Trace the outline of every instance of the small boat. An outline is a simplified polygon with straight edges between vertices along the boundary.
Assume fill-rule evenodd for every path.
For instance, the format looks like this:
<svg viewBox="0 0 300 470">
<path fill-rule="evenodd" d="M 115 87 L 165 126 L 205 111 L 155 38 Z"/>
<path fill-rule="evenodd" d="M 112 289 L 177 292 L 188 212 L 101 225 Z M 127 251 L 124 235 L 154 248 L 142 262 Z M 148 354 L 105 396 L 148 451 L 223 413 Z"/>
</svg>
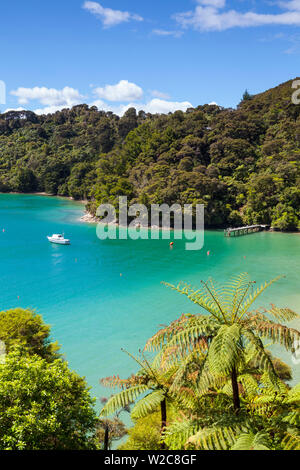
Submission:
<svg viewBox="0 0 300 470">
<path fill-rule="evenodd" d="M 54 234 L 51 236 L 47 236 L 49 242 L 56 244 L 66 245 L 70 245 L 70 240 L 64 238 L 64 234 Z"/>
</svg>

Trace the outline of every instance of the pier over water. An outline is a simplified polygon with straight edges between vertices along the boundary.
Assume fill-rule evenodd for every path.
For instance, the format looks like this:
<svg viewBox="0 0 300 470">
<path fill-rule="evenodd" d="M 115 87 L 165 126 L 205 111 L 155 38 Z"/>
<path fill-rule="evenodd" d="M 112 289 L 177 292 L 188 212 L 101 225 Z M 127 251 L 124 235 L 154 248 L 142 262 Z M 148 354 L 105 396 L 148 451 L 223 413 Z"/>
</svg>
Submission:
<svg viewBox="0 0 300 470">
<path fill-rule="evenodd" d="M 233 237 L 245 235 L 262 231 L 262 230 L 266 230 L 268 227 L 267 225 L 263 225 L 259 224 L 260 225 L 254 225 L 241 227 L 235 228 L 229 228 L 224 230 L 224 237 L 228 237 L 235 236 Z"/>
</svg>

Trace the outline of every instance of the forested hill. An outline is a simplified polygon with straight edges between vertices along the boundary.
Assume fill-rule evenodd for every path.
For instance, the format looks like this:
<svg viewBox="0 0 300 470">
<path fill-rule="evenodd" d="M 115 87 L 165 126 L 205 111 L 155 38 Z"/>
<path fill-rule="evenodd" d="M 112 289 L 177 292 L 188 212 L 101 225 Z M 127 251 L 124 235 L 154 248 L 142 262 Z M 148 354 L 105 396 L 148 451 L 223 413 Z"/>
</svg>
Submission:
<svg viewBox="0 0 300 470">
<path fill-rule="evenodd" d="M 300 227 L 300 179 L 299 174 L 300 140 L 300 105 L 292 104 L 292 80 L 266 92 L 252 97 L 247 94 L 236 110 L 207 105 L 166 115 L 153 115 L 131 109 L 121 118 L 109 112 L 98 111 L 96 107 L 81 105 L 50 115 L 38 116 L 31 112 L 10 112 L 0 115 L 0 191 L 34 192 L 39 191 L 90 200 L 88 207 L 92 213 L 100 202 L 115 202 L 118 195 L 128 195 L 130 202 L 153 203 L 204 203 L 206 208 L 206 224 L 210 227 L 235 226 L 244 223 L 266 223 L 282 230 L 293 230 Z"/>
</svg>

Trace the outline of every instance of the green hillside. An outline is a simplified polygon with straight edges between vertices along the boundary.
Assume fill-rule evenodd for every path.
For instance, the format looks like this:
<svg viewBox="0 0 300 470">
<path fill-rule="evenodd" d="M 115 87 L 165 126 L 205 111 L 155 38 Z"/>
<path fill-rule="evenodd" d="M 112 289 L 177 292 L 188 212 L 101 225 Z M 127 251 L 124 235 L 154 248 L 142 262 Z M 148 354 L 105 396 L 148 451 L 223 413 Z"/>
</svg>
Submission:
<svg viewBox="0 0 300 470">
<path fill-rule="evenodd" d="M 204 203 L 206 208 L 206 227 L 219 227 L 255 223 L 265 223 L 281 230 L 294 230 L 300 227 L 300 178 L 299 167 L 300 145 L 300 105 L 292 104 L 292 80 L 275 88 L 254 96 L 247 96 L 236 109 L 225 109 L 217 106 L 207 105 L 166 115 L 152 115 L 129 109 L 121 119 L 110 112 L 98 111 L 96 107 L 81 105 L 50 115 L 38 116 L 31 112 L 10 112 L 0 115 L 0 191 L 34 192 L 39 191 L 89 200 L 88 208 L 93 214 L 100 202 L 116 202 L 118 195 L 127 195 L 131 202 L 150 203 Z"/>
</svg>

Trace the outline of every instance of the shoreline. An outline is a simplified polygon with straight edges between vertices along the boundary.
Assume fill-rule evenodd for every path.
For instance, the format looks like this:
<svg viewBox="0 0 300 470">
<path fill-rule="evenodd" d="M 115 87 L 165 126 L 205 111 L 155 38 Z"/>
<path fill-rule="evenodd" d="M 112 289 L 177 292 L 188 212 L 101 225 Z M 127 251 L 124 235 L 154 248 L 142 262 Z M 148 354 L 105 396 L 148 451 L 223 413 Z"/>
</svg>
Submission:
<svg viewBox="0 0 300 470">
<path fill-rule="evenodd" d="M 100 223 L 100 219 L 99 221 L 98 218 L 87 211 L 85 211 L 83 217 L 82 215 L 79 219 L 80 222 L 91 224 L 96 224 Z"/>
<path fill-rule="evenodd" d="M 8 194 L 23 195 L 42 196 L 56 198 L 66 199 L 75 203 L 86 205 L 90 201 L 86 200 L 77 200 L 70 196 L 63 196 L 51 194 L 44 192 L 23 193 L 19 192 L 15 192 L 11 191 L 12 192 L 0 192 L 0 194 Z M 85 210 L 83 215 L 78 219 L 81 223 L 96 224 L 101 223 L 100 219 L 96 216 L 92 215 L 92 214 Z M 264 230 L 263 232 L 275 233 L 292 234 L 296 234 L 300 235 L 300 230 L 290 231 L 282 231 L 270 228 L 269 230 Z M 138 227 L 142 228 L 154 230 L 169 230 L 161 227 L 148 225 L 148 227 Z M 206 228 L 203 230 L 217 230 L 222 231 L 226 229 L 222 228 L 217 228 L 211 227 L 210 229 Z M 116 222 L 109 225 L 115 225 L 116 227 L 120 227 L 119 223 Z M 174 231 L 174 227 L 169 229 Z"/>
<path fill-rule="evenodd" d="M 24 193 L 13 191 L 9 191 L 11 192 L 0 192 L 0 196 L 1 194 L 22 195 L 42 196 L 54 198 L 58 198 L 70 200 L 76 203 L 85 204 L 85 205 L 90 201 L 86 200 L 77 200 L 70 196 L 56 195 L 44 192 L 34 192 Z"/>
</svg>

